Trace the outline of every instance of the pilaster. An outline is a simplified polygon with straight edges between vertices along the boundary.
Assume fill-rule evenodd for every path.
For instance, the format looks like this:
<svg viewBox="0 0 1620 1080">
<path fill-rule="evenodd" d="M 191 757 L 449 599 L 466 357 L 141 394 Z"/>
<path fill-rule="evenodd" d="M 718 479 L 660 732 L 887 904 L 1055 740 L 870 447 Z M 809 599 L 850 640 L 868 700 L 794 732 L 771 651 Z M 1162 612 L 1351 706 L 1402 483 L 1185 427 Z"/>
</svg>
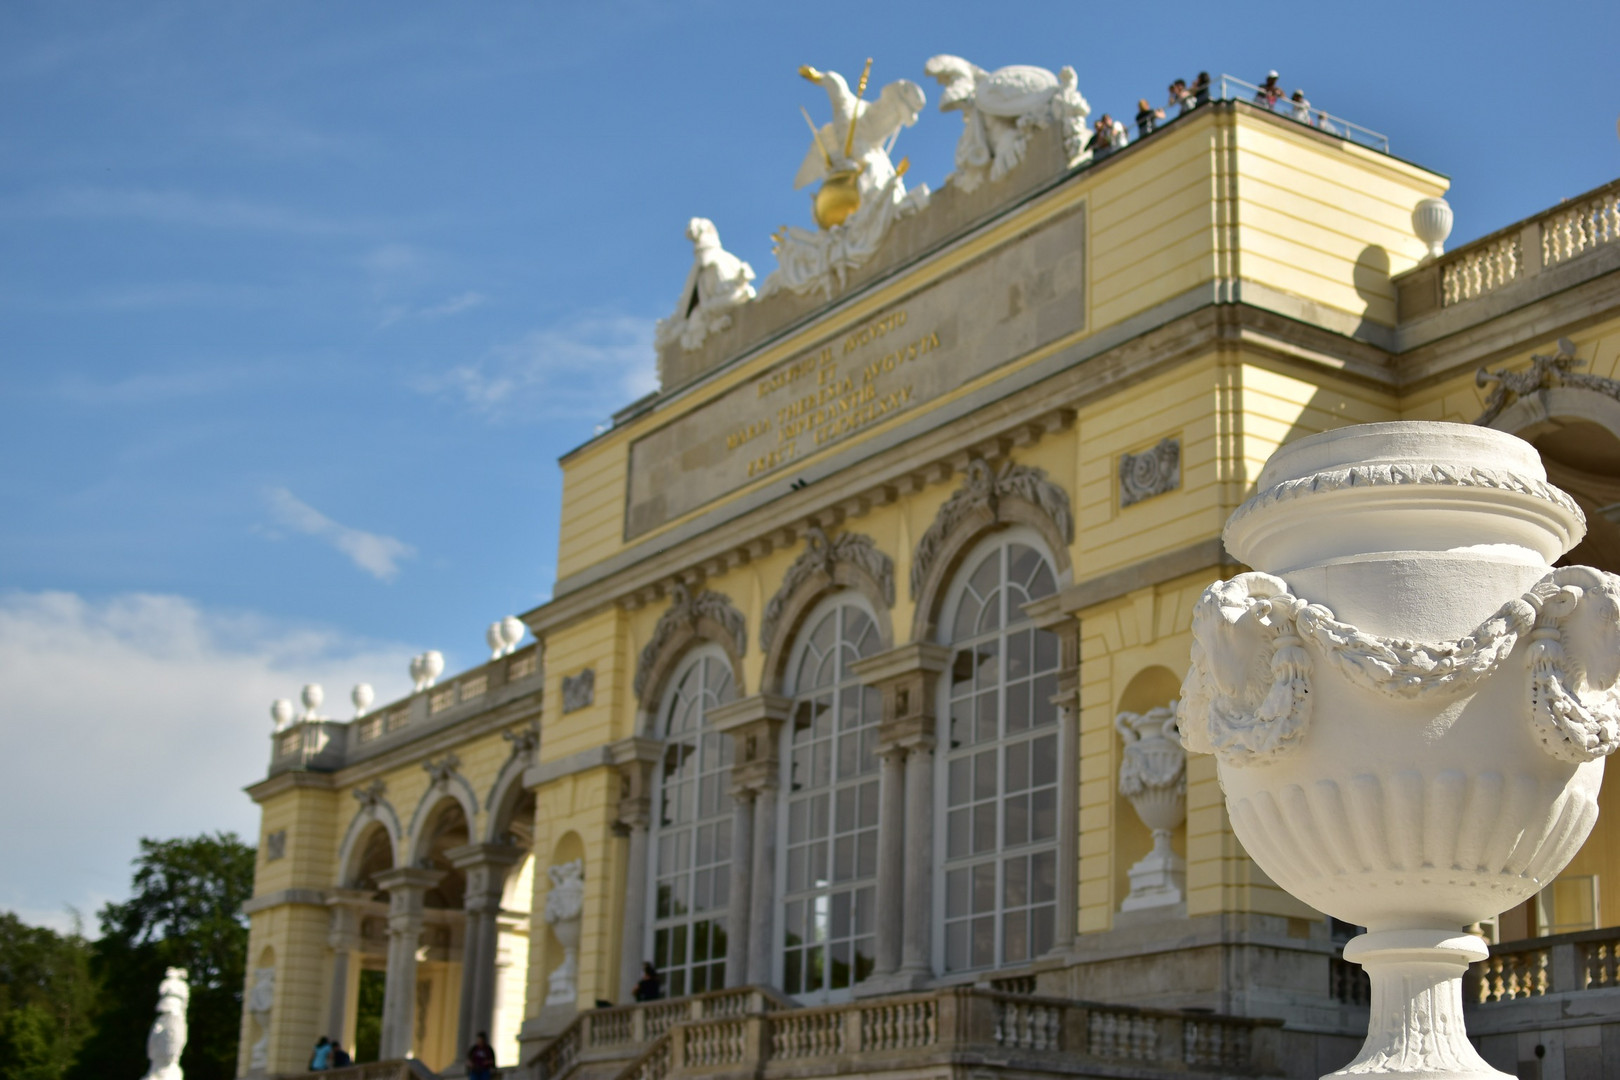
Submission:
<svg viewBox="0 0 1620 1080">
<path fill-rule="evenodd" d="M 730 941 L 743 943 L 737 965 L 728 954 L 728 983 L 734 970 L 745 967 L 747 984 L 766 985 L 773 983 L 774 961 L 776 835 L 781 766 L 779 750 L 782 726 L 790 716 L 791 700 L 769 693 L 736 700 L 707 713 L 710 725 L 733 739 L 732 793 L 735 800 L 752 802 L 748 823 L 751 845 L 745 851 L 734 837 L 733 859 L 749 859 L 746 910 L 739 895 L 733 894 Z"/>
</svg>

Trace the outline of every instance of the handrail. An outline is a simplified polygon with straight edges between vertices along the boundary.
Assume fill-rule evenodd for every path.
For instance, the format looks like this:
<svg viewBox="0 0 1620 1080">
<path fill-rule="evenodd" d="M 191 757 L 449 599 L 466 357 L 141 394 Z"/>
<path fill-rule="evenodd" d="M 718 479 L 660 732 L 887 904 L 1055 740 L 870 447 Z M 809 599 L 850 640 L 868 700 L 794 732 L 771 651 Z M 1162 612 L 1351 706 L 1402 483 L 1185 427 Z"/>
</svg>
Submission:
<svg viewBox="0 0 1620 1080">
<path fill-rule="evenodd" d="M 1548 936 L 1492 945 L 1489 957 L 1471 965 L 1464 981 L 1464 1001 L 1471 1005 L 1494 1005 L 1532 997 L 1620 988 L 1620 926 Z"/>
<path fill-rule="evenodd" d="M 1214 84 L 1213 100 L 1245 100 L 1259 108 L 1267 109 L 1280 116 L 1386 154 L 1390 152 L 1389 141 L 1387 136 L 1305 103 L 1296 103 L 1285 96 L 1278 99 L 1275 104 L 1268 105 L 1262 100 L 1267 94 L 1261 87 L 1223 73 Z"/>
</svg>

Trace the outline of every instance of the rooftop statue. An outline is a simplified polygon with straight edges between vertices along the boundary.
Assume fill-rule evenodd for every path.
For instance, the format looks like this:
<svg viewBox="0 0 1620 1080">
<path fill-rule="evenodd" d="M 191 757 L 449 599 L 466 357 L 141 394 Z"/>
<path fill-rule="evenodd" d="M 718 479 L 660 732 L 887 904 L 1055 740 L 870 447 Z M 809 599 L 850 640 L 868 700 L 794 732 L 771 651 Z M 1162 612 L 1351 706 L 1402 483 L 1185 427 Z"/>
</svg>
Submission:
<svg viewBox="0 0 1620 1080">
<path fill-rule="evenodd" d="M 915 124 L 926 100 L 923 90 L 908 80 L 898 80 L 883 87 L 874 101 L 863 100 L 872 65 L 869 58 L 854 93 L 840 73 L 802 66 L 799 74 L 826 90 L 832 110 L 831 122 L 818 126 L 811 120 L 812 143 L 795 177 L 796 189 L 820 182 L 811 204 L 818 230 L 786 226 L 773 237 L 780 267 L 765 281 L 765 295 L 784 288 L 798 294 L 818 292 L 829 297 L 846 285 L 848 273 L 872 257 L 893 222 L 925 207 L 929 191 L 924 184 L 908 192 L 903 180 L 909 161 L 893 162 L 889 154 L 901 129 Z"/>
<path fill-rule="evenodd" d="M 187 1027 L 186 1014 L 189 998 L 188 976 L 186 969 L 169 967 L 160 985 L 156 1019 L 149 1033 L 147 1049 L 150 1065 L 144 1080 L 181 1080 L 183 1074 L 179 1062 L 187 1040 Z"/>
<path fill-rule="evenodd" d="M 1067 164 L 1074 165 L 1086 156 L 1088 104 L 1078 92 L 1075 69 L 1065 66 L 1057 75 L 1039 66 L 1015 65 L 987 71 L 958 56 L 940 55 L 926 61 L 924 71 L 942 84 L 940 112 L 961 111 L 964 127 L 955 152 L 956 171 L 948 181 L 967 193 L 1001 178 L 1022 163 L 1030 132 L 1056 122 L 1061 132 Z"/>
<path fill-rule="evenodd" d="M 754 272 L 749 264 L 723 249 L 714 223 L 707 218 L 692 218 L 687 226 L 686 235 L 693 242 L 694 254 L 693 261 L 674 314 L 658 322 L 655 334 L 656 343 L 661 349 L 676 341 L 685 349 L 698 348 L 711 332 L 723 331 L 731 325 L 731 311 L 754 298 Z"/>
</svg>

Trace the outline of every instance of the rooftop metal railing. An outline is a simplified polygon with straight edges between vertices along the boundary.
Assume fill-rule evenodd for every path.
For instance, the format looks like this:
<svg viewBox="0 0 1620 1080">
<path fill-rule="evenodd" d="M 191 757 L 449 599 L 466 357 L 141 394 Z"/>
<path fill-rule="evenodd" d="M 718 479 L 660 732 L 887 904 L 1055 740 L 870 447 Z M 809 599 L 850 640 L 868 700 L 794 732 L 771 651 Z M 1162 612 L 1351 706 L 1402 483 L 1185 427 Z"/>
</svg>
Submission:
<svg viewBox="0 0 1620 1080">
<path fill-rule="evenodd" d="M 1244 100 L 1302 124 L 1386 154 L 1390 152 L 1389 141 L 1386 136 L 1317 108 L 1306 102 L 1295 102 L 1283 91 L 1273 100 L 1267 90 L 1224 73 L 1212 86 L 1214 100 Z"/>
</svg>

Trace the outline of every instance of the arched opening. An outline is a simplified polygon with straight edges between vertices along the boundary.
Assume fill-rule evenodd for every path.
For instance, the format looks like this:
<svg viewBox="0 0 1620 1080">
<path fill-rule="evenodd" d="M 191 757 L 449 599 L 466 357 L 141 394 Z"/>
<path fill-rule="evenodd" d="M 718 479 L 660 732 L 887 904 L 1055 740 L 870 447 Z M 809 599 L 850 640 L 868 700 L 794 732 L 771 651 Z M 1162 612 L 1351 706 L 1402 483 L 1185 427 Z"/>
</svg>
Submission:
<svg viewBox="0 0 1620 1080">
<path fill-rule="evenodd" d="M 1560 561 L 1560 565 L 1588 565 L 1611 572 L 1620 572 L 1620 436 L 1593 420 L 1552 417 L 1518 433 L 1539 450 L 1550 481 L 1574 497 L 1587 517 L 1587 533 L 1583 541 Z"/>
<path fill-rule="evenodd" d="M 1115 771 L 1112 842 L 1114 907 L 1117 912 L 1132 888 L 1129 872 L 1153 849 L 1153 835 L 1121 788 L 1117 779 L 1123 756 L 1123 736 L 1116 733 Z M 1153 666 L 1138 672 L 1128 681 L 1114 714 L 1128 713 L 1147 716 L 1155 709 L 1166 707 L 1180 695 L 1180 678 L 1167 667 Z M 1184 860 L 1186 847 L 1185 820 L 1173 830 L 1172 845 Z"/>
<path fill-rule="evenodd" d="M 883 649 L 878 622 L 855 593 L 845 592 L 829 597 L 807 618 L 791 655 L 786 690 L 795 699 L 782 738 L 784 824 L 778 847 L 782 853 L 778 895 L 782 896 L 781 985 L 787 993 L 807 1002 L 842 1000 L 873 971 L 879 804 L 877 741 L 881 709 L 880 691 L 862 685 L 850 665 Z"/>
<path fill-rule="evenodd" d="M 527 976 L 530 950 L 530 915 L 532 909 L 536 860 L 533 851 L 536 805 L 535 794 L 516 782 L 496 807 L 490 833 L 500 843 L 523 849 L 522 858 L 505 873 L 498 916 L 490 1044 L 495 1049 L 498 1066 L 516 1065 L 520 1059 L 518 1038 L 526 1013 Z"/>
<path fill-rule="evenodd" d="M 1057 592 L 1055 567 L 1035 529 L 1022 526 L 989 535 L 964 559 L 943 605 L 939 636 L 954 651 L 940 688 L 939 766 L 944 776 L 936 785 L 936 805 L 945 826 L 936 832 L 936 964 L 946 974 L 1024 964 L 1051 948 L 1055 936 L 1058 862 L 1059 712 L 1054 700 L 1062 654 L 1058 635 L 1034 626 L 1023 605 Z"/>
</svg>

